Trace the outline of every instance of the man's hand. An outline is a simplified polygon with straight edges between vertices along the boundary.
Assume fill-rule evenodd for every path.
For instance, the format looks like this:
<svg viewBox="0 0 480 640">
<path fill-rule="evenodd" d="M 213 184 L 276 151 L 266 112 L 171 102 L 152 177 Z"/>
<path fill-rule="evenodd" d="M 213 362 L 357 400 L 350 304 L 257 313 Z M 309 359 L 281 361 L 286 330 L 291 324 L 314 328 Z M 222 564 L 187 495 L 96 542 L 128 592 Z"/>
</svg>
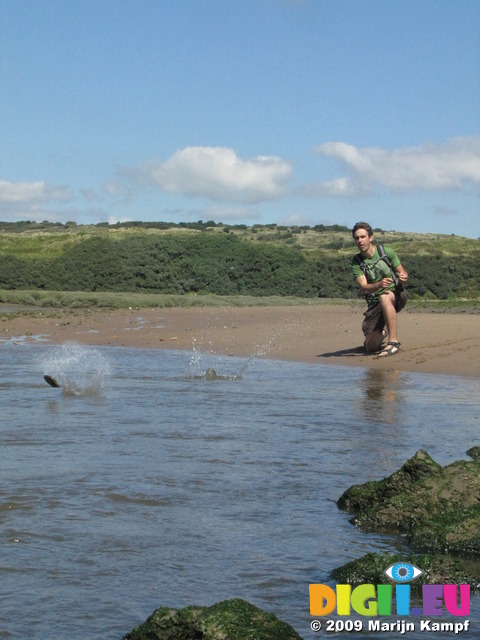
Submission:
<svg viewBox="0 0 480 640">
<path fill-rule="evenodd" d="M 408 274 L 402 266 L 400 265 L 396 270 L 396 274 L 399 281 L 403 283 L 407 282 L 408 278 Z"/>
<path fill-rule="evenodd" d="M 392 285 L 394 282 L 393 278 L 387 277 L 385 277 L 380 281 L 376 283 L 378 286 L 379 284 L 378 289 L 385 289 Z"/>
</svg>

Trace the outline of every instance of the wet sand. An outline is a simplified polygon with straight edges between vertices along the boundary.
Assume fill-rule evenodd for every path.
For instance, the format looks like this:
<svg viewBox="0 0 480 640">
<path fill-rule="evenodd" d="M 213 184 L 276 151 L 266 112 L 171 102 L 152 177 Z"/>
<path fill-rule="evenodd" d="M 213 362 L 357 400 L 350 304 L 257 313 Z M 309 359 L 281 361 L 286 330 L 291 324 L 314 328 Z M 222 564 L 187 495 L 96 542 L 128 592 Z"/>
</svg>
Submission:
<svg viewBox="0 0 480 640">
<path fill-rule="evenodd" d="M 327 365 L 357 366 L 388 370 L 410 371 L 475 377 L 480 375 L 480 315 L 463 313 L 430 313 L 405 309 L 398 317 L 398 333 L 402 348 L 397 355 L 381 359 L 363 353 L 361 326 L 364 308 L 363 303 L 326 304 L 261 307 L 205 307 L 110 310 L 42 311 L 15 313 L 0 304 L 0 345 L 8 341 L 20 346 L 24 343 L 57 344 L 69 342 L 84 344 L 166 349 L 197 350 L 212 353 L 245 357 L 254 356 Z"/>
</svg>

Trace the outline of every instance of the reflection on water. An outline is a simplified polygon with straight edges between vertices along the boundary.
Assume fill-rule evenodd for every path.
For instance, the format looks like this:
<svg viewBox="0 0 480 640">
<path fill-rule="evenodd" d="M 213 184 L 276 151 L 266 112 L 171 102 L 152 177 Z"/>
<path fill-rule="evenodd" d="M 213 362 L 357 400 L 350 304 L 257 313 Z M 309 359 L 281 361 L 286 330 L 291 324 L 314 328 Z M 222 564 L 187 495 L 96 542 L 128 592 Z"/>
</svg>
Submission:
<svg viewBox="0 0 480 640">
<path fill-rule="evenodd" d="M 402 548 L 403 540 L 359 531 L 350 524 L 348 515 L 338 510 L 334 501 L 352 484 L 382 477 L 393 472 L 420 447 L 426 449 L 441 465 L 462 457 L 469 447 L 478 443 L 480 395 L 477 380 L 295 364 L 257 359 L 222 358 L 208 354 L 107 348 L 25 346 L 3 345 L 0 384 L 2 398 L 0 498 L 2 597 L 0 604 L 0 637 L 118 639 L 160 604 L 179 608 L 191 604 L 210 604 L 229 597 L 242 597 L 292 623 L 303 638 L 317 637 L 310 631 L 308 584 L 330 582 L 329 571 L 369 551 Z M 46 371 L 84 389 L 95 380 L 96 395 L 72 396 L 48 386 L 42 378 Z M 476 599 L 470 618 L 478 631 L 480 620 Z M 209 367 L 224 379 L 205 380 Z"/>
<path fill-rule="evenodd" d="M 402 421 L 402 413 L 403 409 L 402 396 L 402 373 L 398 371 L 393 371 L 371 370 L 367 369 L 364 373 L 362 383 L 364 386 L 364 393 L 362 399 L 362 412 L 365 418 L 374 422 L 379 423 L 385 422 L 390 424 Z"/>
</svg>

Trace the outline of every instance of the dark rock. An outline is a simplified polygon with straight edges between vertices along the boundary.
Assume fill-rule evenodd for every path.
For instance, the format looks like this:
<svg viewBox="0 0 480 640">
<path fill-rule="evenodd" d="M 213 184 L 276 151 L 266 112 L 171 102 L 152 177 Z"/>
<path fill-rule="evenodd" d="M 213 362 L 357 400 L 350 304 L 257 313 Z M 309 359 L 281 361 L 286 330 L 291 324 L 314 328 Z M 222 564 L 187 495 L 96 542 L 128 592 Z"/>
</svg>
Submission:
<svg viewBox="0 0 480 640">
<path fill-rule="evenodd" d="M 233 599 L 220 602 L 210 607 L 192 606 L 179 610 L 162 607 L 158 609 L 141 625 L 137 627 L 124 637 L 124 640 L 302 640 L 292 627 L 286 623 L 279 620 L 272 614 L 265 612 L 241 599 Z"/>
<path fill-rule="evenodd" d="M 422 570 L 423 574 L 416 580 L 409 582 L 414 596 L 421 595 L 422 584 L 440 584 L 444 583 L 463 584 L 470 584 L 472 592 L 480 590 L 478 567 L 476 572 L 472 573 L 469 567 L 465 566 L 463 561 L 447 555 L 437 554 L 414 554 L 370 553 L 335 570 L 331 574 L 333 579 L 342 584 L 351 584 L 355 586 L 365 583 L 372 584 L 387 584 L 391 582 L 385 574 L 385 570 L 391 565 L 397 563 L 408 563 L 416 566 Z"/>
<path fill-rule="evenodd" d="M 414 486 L 421 480 L 441 473 L 442 467 L 437 463 L 424 450 L 420 450 L 403 465 L 400 470 L 383 480 L 368 482 L 362 485 L 354 485 L 344 492 L 337 502 L 339 508 L 358 515 L 355 519 L 355 524 L 366 524 L 376 527 L 384 527 L 388 529 L 396 529 L 399 525 L 398 519 L 405 519 L 405 513 L 396 513 L 396 509 L 389 506 L 404 495 L 410 495 Z M 414 518 L 416 514 L 409 514 L 409 518 Z"/>
<path fill-rule="evenodd" d="M 420 450 L 396 472 L 385 479 L 351 487 L 339 498 L 338 506 L 355 515 L 353 523 L 371 530 L 406 532 L 409 544 L 416 550 L 480 555 L 480 463 L 476 461 L 458 461 L 444 467 L 438 464 L 425 452 Z"/>
<path fill-rule="evenodd" d="M 480 563 L 480 462 L 475 459 L 471 461 L 458 461 L 444 467 L 435 462 L 425 451 L 420 450 L 396 472 L 382 480 L 353 486 L 344 493 L 337 502 L 338 506 L 355 516 L 352 522 L 366 529 L 406 534 L 406 541 L 414 551 L 423 552 L 421 556 L 411 556 L 388 554 L 369 554 L 334 571 L 333 577 L 352 583 L 373 582 L 380 584 L 389 580 L 382 574 L 388 566 L 396 562 L 407 562 L 419 566 L 424 572 L 419 583 L 469 583 L 474 590 L 479 589 Z M 468 453 L 473 457 L 479 447 L 473 447 Z"/>
<path fill-rule="evenodd" d="M 469 456 L 474 459 L 477 460 L 480 458 L 480 446 L 475 446 L 473 447 L 472 447 L 466 452 L 468 456 Z"/>
<path fill-rule="evenodd" d="M 455 509 L 446 510 L 437 517 L 427 520 L 416 527 L 408 533 L 407 539 L 412 548 L 426 550 L 436 550 L 458 555 L 469 556 L 475 556 L 480 555 L 480 503 L 464 509 Z"/>
</svg>

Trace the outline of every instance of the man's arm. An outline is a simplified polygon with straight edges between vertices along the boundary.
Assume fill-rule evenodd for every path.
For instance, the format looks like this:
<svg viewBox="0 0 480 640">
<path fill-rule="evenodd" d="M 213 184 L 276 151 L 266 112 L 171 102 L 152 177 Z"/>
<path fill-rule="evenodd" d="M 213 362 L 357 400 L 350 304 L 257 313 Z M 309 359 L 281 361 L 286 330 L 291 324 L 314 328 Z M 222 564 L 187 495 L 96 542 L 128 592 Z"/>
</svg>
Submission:
<svg viewBox="0 0 480 640">
<path fill-rule="evenodd" d="M 389 288 L 393 283 L 393 279 L 386 277 L 379 281 L 378 282 L 368 283 L 366 276 L 363 274 L 357 277 L 356 281 L 362 292 L 364 295 L 372 294 L 379 290 Z"/>
<path fill-rule="evenodd" d="M 399 281 L 403 283 L 407 282 L 408 278 L 408 274 L 405 270 L 401 264 L 395 268 L 395 271 L 398 277 Z"/>
<path fill-rule="evenodd" d="M 357 277 L 356 281 L 362 292 L 365 295 L 371 294 L 382 289 L 388 289 L 394 283 L 393 278 L 386 277 L 379 281 L 372 283 L 368 283 L 366 276 L 363 274 Z M 399 281 L 403 283 L 407 282 L 408 278 L 408 274 L 401 264 L 395 268 L 395 272 L 397 275 Z"/>
<path fill-rule="evenodd" d="M 408 279 L 408 274 L 403 267 L 395 251 L 389 247 L 385 247 L 385 251 L 391 263 L 393 269 L 400 283 L 405 283 Z"/>
</svg>

